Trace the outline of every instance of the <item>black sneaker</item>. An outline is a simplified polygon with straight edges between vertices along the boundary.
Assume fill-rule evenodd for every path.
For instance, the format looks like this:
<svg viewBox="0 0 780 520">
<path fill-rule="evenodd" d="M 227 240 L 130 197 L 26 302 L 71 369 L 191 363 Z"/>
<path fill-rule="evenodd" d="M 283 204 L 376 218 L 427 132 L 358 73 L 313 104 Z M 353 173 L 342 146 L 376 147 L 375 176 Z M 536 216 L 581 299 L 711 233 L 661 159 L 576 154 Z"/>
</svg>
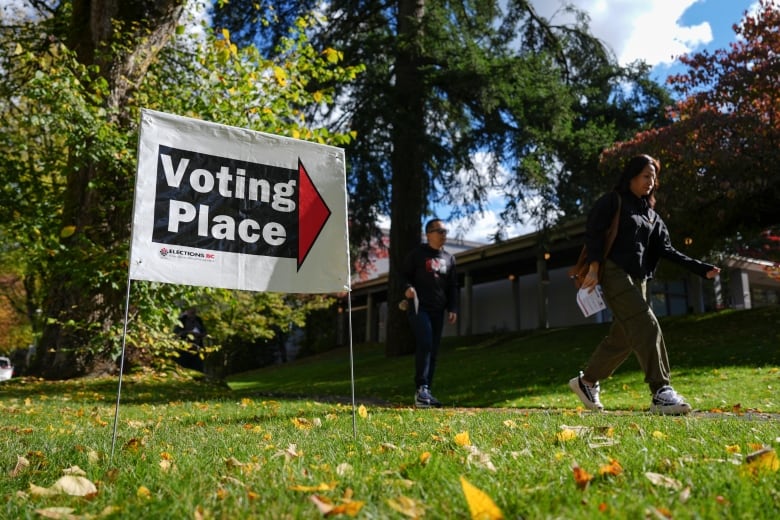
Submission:
<svg viewBox="0 0 780 520">
<path fill-rule="evenodd" d="M 418 408 L 423 408 L 440 407 L 442 406 L 441 402 L 436 399 L 431 393 L 427 386 L 422 386 L 418 388 L 415 394 L 415 406 Z"/>
<path fill-rule="evenodd" d="M 671 386 L 667 385 L 657 390 L 653 396 L 650 411 L 654 413 L 665 415 L 684 415 L 690 413 L 692 410 L 691 406 L 685 401 L 683 397 L 676 393 Z"/>
<path fill-rule="evenodd" d="M 600 389 L 599 383 L 597 382 L 592 386 L 587 384 L 582 380 L 583 372 L 580 372 L 578 376 L 569 380 L 569 386 L 573 392 L 577 395 L 586 408 L 590 409 L 590 410 L 603 411 L 604 408 L 599 399 Z"/>
</svg>

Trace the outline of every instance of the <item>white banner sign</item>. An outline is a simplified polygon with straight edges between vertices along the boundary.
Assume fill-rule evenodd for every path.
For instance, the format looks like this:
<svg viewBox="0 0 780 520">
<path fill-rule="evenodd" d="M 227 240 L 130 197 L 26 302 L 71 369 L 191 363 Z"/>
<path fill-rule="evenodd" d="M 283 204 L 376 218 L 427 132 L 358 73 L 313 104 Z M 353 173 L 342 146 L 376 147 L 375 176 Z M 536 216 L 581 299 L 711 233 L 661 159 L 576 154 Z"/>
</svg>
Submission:
<svg viewBox="0 0 780 520">
<path fill-rule="evenodd" d="M 129 278 L 180 284 L 260 291 L 307 293 L 340 292 L 349 287 L 349 258 L 346 210 L 345 160 L 343 149 L 143 109 L 141 119 Z"/>
</svg>

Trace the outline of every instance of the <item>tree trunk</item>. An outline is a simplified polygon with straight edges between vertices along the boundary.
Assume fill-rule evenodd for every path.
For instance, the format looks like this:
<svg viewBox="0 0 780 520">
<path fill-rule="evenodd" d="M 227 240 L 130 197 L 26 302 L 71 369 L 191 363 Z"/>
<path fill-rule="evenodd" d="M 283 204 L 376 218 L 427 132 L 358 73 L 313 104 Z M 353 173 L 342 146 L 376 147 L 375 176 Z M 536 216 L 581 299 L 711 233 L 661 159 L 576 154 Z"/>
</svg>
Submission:
<svg viewBox="0 0 780 520">
<path fill-rule="evenodd" d="M 426 93 L 419 60 L 420 28 L 425 6 L 424 0 L 399 0 L 398 29 L 399 35 L 395 63 L 395 97 L 392 106 L 399 107 L 391 130 L 393 146 L 391 161 L 392 168 L 391 219 L 389 258 L 388 299 L 388 315 L 386 356 L 395 356 L 414 352 L 414 340 L 404 311 L 399 310 L 397 303 L 403 298 L 404 288 L 399 275 L 399 271 L 408 252 L 420 243 L 422 214 L 427 205 L 428 182 L 425 167 L 425 105 Z"/>
<path fill-rule="evenodd" d="M 61 239 L 62 247 L 43 298 L 43 309 L 47 322 L 42 333 L 35 366 L 36 372 L 48 378 L 59 379 L 79 376 L 94 370 L 102 364 L 106 348 L 88 348 L 98 332 L 106 332 L 122 317 L 124 289 L 113 284 L 73 276 L 68 267 L 76 264 L 84 266 L 99 255 L 110 255 L 116 258 L 127 257 L 131 217 L 127 198 L 132 196 L 134 171 L 112 171 L 110 166 L 94 160 L 87 164 L 73 160 L 74 167 L 68 173 L 62 213 L 62 229 L 73 226 L 76 233 Z M 131 131 L 128 111 L 124 108 L 133 89 L 142 79 L 148 68 L 174 32 L 184 6 L 185 0 L 74 0 L 66 40 L 84 65 L 99 65 L 100 75 L 109 82 L 109 93 L 106 99 L 107 114 L 113 122 L 126 127 Z M 111 53 L 112 45 L 121 41 L 122 45 L 113 48 L 130 49 L 124 53 Z M 120 23 L 122 34 L 116 32 L 115 21 Z"/>
</svg>

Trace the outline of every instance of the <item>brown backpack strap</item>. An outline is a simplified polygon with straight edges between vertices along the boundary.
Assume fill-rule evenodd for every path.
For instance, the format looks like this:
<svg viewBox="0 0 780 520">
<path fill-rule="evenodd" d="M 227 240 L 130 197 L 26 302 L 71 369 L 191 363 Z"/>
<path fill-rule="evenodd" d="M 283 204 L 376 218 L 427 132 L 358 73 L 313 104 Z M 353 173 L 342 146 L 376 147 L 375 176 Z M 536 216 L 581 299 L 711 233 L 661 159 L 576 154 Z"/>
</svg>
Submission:
<svg viewBox="0 0 780 520">
<path fill-rule="evenodd" d="M 605 261 L 614 243 L 617 233 L 619 225 L 620 215 L 622 203 L 622 198 L 618 192 L 615 192 L 618 199 L 618 206 L 607 233 L 605 246 L 604 257 Z"/>
</svg>

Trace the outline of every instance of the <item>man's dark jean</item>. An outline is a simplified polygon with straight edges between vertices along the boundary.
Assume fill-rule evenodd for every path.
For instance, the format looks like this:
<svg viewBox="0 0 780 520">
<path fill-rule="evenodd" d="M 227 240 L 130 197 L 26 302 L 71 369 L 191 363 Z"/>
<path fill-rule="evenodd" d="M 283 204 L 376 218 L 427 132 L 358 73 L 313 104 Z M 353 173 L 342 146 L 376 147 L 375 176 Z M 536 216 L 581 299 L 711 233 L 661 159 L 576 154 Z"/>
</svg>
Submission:
<svg viewBox="0 0 780 520">
<path fill-rule="evenodd" d="M 442 334 L 444 322 L 444 311 L 431 312 L 421 309 L 415 314 L 414 310 L 410 309 L 407 314 L 416 341 L 415 368 L 415 382 L 416 388 L 423 386 L 432 387 L 432 383 L 436 365 L 436 361 Z"/>
</svg>

